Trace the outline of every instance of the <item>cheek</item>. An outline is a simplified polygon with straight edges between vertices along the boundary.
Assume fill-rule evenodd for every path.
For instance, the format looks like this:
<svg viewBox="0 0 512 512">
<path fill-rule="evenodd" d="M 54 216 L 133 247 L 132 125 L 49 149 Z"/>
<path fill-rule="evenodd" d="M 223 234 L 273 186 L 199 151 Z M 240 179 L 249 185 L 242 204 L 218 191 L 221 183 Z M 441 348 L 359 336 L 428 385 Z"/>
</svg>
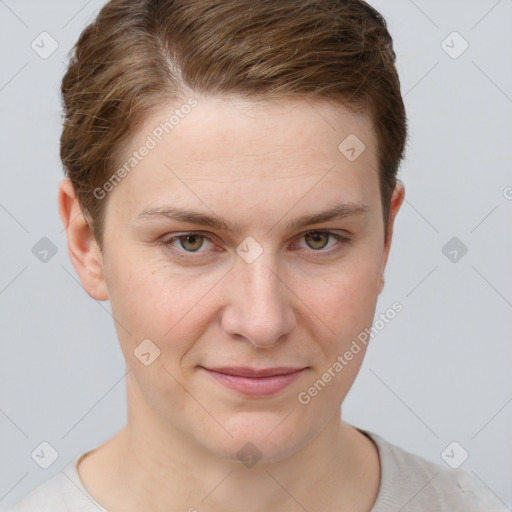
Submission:
<svg viewBox="0 0 512 512">
<path fill-rule="evenodd" d="M 300 295 L 311 310 L 313 315 L 318 317 L 318 321 L 324 325 L 324 331 L 335 336 L 338 349 L 340 343 L 347 343 L 372 322 L 378 296 L 378 287 L 379 267 L 375 259 L 359 258 L 331 271 L 321 279 L 310 282 L 307 286 L 303 286 L 303 291 Z"/>
<path fill-rule="evenodd" d="M 108 285 L 113 314 L 116 321 L 116 326 L 121 343 L 126 347 L 125 354 L 129 356 L 137 344 L 148 337 L 163 350 L 179 353 L 185 352 L 201 328 L 204 307 L 211 299 L 208 293 L 222 277 L 222 274 L 212 273 L 194 277 L 190 269 L 180 269 L 176 266 L 171 266 L 164 260 L 151 263 L 134 260 L 130 262 L 120 261 L 110 267 L 113 271 L 109 272 Z"/>
<path fill-rule="evenodd" d="M 192 337 L 193 331 L 201 328 L 202 320 L 211 321 L 211 315 L 222 300 L 217 294 L 222 293 L 225 268 L 201 273 L 197 268 L 171 265 L 164 258 L 151 262 L 135 258 L 128 260 L 120 258 L 111 264 L 108 274 L 108 285 L 113 314 L 117 322 L 119 334 L 126 340 L 126 331 L 131 332 L 131 345 L 148 338 L 163 346 L 173 345 L 170 340 L 175 339 L 179 345 L 187 345 L 186 339 Z M 322 274 L 319 270 L 288 269 L 283 278 L 300 299 L 296 307 L 303 310 L 307 323 L 315 322 L 325 330 L 324 335 L 330 333 L 345 339 L 370 321 L 373 315 L 378 295 L 379 260 L 375 256 L 371 257 L 369 248 L 362 248 L 335 268 L 331 267 Z"/>
<path fill-rule="evenodd" d="M 308 287 L 305 302 L 313 313 L 306 313 L 313 321 L 310 335 L 318 351 L 314 373 L 302 389 L 297 399 L 303 409 L 319 418 L 332 411 L 332 404 L 341 404 L 357 376 L 363 361 L 367 346 L 358 336 L 362 334 L 367 338 L 365 330 L 372 325 L 378 295 L 377 288 L 378 266 L 366 259 L 323 280 L 320 286 Z"/>
<path fill-rule="evenodd" d="M 143 392 L 146 401 L 156 410 L 180 410 L 187 398 L 183 386 L 187 376 L 183 374 L 180 363 L 184 355 L 192 346 L 200 334 L 201 324 L 196 320 L 200 309 L 204 286 L 176 274 L 171 274 L 168 267 L 164 265 L 128 264 L 119 262 L 110 278 L 112 312 L 116 322 L 116 329 L 121 347 L 127 366 L 132 370 L 137 392 Z"/>
</svg>

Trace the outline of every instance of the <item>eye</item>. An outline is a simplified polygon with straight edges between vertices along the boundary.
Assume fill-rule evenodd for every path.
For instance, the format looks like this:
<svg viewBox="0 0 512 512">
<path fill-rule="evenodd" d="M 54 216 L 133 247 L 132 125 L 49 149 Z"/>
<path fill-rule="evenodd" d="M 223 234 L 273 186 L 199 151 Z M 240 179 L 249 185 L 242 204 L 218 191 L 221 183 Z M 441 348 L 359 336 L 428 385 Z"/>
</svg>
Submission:
<svg viewBox="0 0 512 512">
<path fill-rule="evenodd" d="M 197 232 L 189 232 L 171 236 L 162 239 L 162 244 L 180 256 L 197 253 L 200 254 L 208 252 L 208 248 L 202 250 L 205 246 L 205 241 L 215 248 L 215 245 L 210 237 L 204 234 Z M 327 254 L 334 253 L 343 248 L 346 244 L 350 242 L 350 239 L 333 232 L 327 231 L 311 231 L 305 233 L 298 238 L 305 241 L 307 245 L 306 247 L 298 245 L 299 248 L 304 248 L 314 253 Z M 332 244 L 328 245 L 330 239 L 334 239 Z"/>
<path fill-rule="evenodd" d="M 205 239 L 210 243 L 212 243 L 210 238 L 205 235 L 198 233 L 184 233 L 186 234 L 177 235 L 161 240 L 164 245 L 173 247 L 177 249 L 182 252 L 188 252 L 192 253 L 199 252 L 206 252 L 204 251 L 198 251 L 203 247 Z M 178 247 L 173 243 L 178 242 L 179 246 Z"/>
<path fill-rule="evenodd" d="M 313 252 L 333 252 L 328 250 L 336 245 L 341 246 L 349 242 L 349 239 L 338 234 L 328 231 L 310 231 L 301 236 L 301 239 L 304 239 L 309 249 L 313 249 Z M 327 247 L 329 240 L 330 238 L 335 240 L 332 244 Z"/>
</svg>

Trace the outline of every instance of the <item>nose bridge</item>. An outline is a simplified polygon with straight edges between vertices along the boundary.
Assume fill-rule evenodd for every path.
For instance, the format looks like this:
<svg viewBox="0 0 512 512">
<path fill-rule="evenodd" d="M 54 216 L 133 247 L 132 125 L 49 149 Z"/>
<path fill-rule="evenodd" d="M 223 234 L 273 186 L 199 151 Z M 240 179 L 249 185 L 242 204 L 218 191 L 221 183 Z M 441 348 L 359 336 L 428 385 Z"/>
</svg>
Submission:
<svg viewBox="0 0 512 512">
<path fill-rule="evenodd" d="M 273 303 L 282 304 L 282 297 L 281 282 L 278 277 L 278 271 L 276 271 L 273 259 L 269 254 L 266 258 L 262 255 L 252 263 L 248 263 L 244 262 L 239 264 L 242 281 L 247 288 L 248 296 L 244 299 L 250 301 L 250 306 L 259 310 L 277 306 Z"/>
<path fill-rule="evenodd" d="M 234 293 L 230 295 L 230 301 L 223 321 L 225 330 L 232 335 L 240 335 L 250 340 L 255 346 L 270 346 L 277 342 L 283 335 L 292 329 L 294 320 L 293 308 L 288 289 L 281 281 L 277 264 L 273 252 L 268 246 L 264 248 L 260 243 L 257 248 L 255 241 L 250 240 L 245 247 L 243 242 L 237 249 L 239 257 L 232 272 L 232 278 L 237 282 L 233 287 Z"/>
</svg>

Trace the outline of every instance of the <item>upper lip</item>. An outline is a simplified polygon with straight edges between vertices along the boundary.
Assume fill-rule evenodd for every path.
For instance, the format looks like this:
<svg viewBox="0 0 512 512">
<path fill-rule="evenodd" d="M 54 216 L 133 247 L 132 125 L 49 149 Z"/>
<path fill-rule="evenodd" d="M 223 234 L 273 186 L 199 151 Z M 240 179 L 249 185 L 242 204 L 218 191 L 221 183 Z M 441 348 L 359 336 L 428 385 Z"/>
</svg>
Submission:
<svg viewBox="0 0 512 512">
<path fill-rule="evenodd" d="M 248 367 L 216 367 L 212 368 L 205 368 L 208 370 L 230 375 L 248 377 L 263 377 L 284 375 L 296 372 L 305 369 L 300 367 L 278 367 L 262 369 L 256 369 Z"/>
</svg>

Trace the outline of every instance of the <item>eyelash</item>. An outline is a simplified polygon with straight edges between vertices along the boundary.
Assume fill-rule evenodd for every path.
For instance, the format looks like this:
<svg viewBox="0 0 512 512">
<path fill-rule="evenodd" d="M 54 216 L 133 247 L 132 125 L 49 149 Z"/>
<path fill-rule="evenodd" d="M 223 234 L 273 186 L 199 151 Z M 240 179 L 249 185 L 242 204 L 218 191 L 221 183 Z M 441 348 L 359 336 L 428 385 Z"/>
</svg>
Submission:
<svg viewBox="0 0 512 512">
<path fill-rule="evenodd" d="M 166 248 L 170 250 L 182 258 L 189 258 L 190 254 L 194 259 L 202 257 L 199 255 L 204 255 L 205 251 L 188 251 L 184 249 L 177 249 L 171 244 L 175 241 L 192 235 L 196 235 L 212 243 L 214 243 L 211 237 L 200 232 L 188 232 L 177 235 L 170 237 L 161 239 L 161 244 Z M 326 256 L 335 254 L 343 249 L 351 241 L 349 238 L 333 232 L 325 230 L 312 230 L 302 234 L 299 238 L 303 238 L 305 235 L 315 233 L 325 233 L 336 239 L 339 243 L 335 244 L 335 249 L 330 248 L 326 250 L 322 249 L 317 250 L 309 249 L 313 254 L 318 253 L 318 257 Z M 313 257 L 317 257 L 315 254 Z"/>
</svg>

